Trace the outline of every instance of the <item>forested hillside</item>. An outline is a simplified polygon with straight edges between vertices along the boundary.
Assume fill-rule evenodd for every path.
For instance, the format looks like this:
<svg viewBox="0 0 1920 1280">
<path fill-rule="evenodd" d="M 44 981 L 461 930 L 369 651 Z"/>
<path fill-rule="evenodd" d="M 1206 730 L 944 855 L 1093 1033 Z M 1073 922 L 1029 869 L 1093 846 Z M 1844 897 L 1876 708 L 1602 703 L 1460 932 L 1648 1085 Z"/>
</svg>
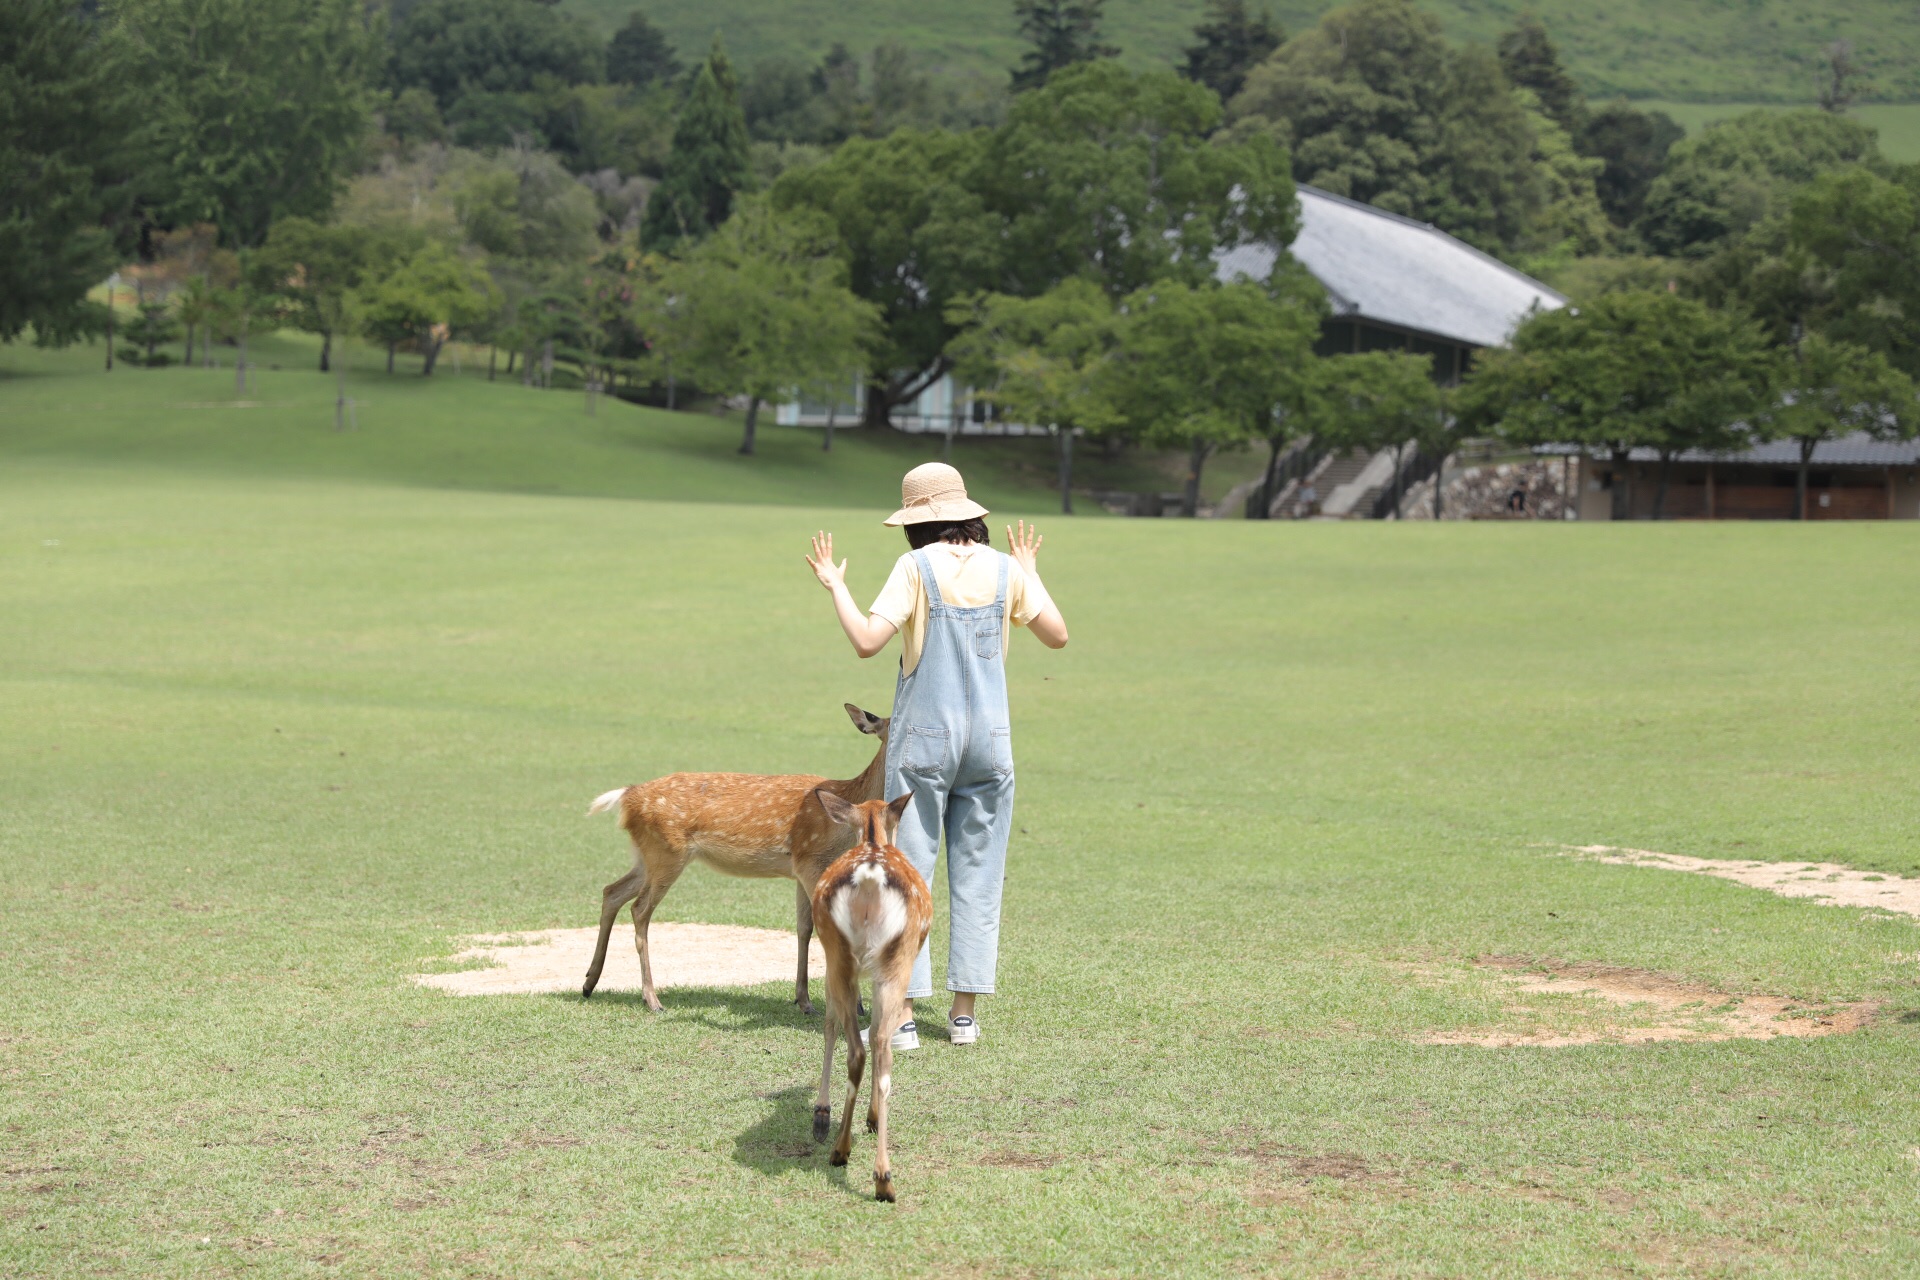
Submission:
<svg viewBox="0 0 1920 1280">
<path fill-rule="evenodd" d="M 1551 31 L 1571 69 L 1590 95 L 1668 98 L 1688 101 L 1811 102 L 1821 84 L 1824 45 L 1850 38 L 1870 81 L 1861 97 L 1881 101 L 1920 101 L 1920 25 L 1910 0 L 1835 0 L 1816 6 L 1792 0 L 1614 0 L 1606 5 L 1577 0 L 1434 0 L 1429 6 L 1454 39 L 1490 42 L 1525 11 L 1538 15 Z M 780 0 L 650 0 L 640 6 L 683 49 L 703 49 L 716 29 L 723 30 L 731 52 L 745 64 L 780 53 L 815 60 L 837 41 L 859 52 L 890 36 L 952 74 L 1002 77 L 1023 48 L 1008 3 L 998 0 Z M 1204 0 L 1109 0 L 1104 32 L 1134 65 L 1174 62 L 1204 8 Z M 1277 0 L 1272 11 L 1289 33 L 1305 28 L 1333 6 L 1332 0 Z M 564 4 L 611 32 L 636 5 L 633 0 L 562 0 Z"/>
</svg>

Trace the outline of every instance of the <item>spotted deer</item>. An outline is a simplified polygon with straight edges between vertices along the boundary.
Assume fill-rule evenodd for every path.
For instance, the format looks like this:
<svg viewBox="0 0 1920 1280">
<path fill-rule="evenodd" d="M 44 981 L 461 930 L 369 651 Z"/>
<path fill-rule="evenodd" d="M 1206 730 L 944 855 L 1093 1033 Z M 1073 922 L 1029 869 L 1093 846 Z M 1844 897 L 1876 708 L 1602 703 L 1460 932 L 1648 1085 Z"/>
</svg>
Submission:
<svg viewBox="0 0 1920 1280">
<path fill-rule="evenodd" d="M 660 1011 L 648 953 L 648 929 L 653 912 L 688 864 L 696 858 L 724 874 L 752 878 L 795 879 L 798 952 L 794 1002 L 813 1014 L 808 987 L 808 951 L 814 925 L 810 896 L 820 873 L 855 842 L 856 834 L 828 818 L 816 795 L 857 803 L 882 798 L 889 720 L 848 704 L 844 707 L 860 732 L 880 738 L 877 753 L 864 771 L 850 779 L 831 781 L 816 775 L 765 775 L 726 773 L 680 773 L 602 794 L 589 805 L 589 815 L 619 809 L 619 822 L 632 841 L 635 859 L 632 871 L 604 888 L 597 943 L 582 989 L 583 999 L 592 996 L 602 972 L 611 932 L 622 906 L 631 900 L 635 940 L 642 971 L 644 1001 L 651 1011 Z"/>
<path fill-rule="evenodd" d="M 868 1029 L 874 1070 L 866 1128 L 876 1135 L 875 1199 L 895 1201 L 888 1151 L 888 1118 L 893 1054 L 889 1038 L 907 1018 L 906 994 L 915 957 L 927 938 L 933 906 L 927 883 L 893 842 L 911 792 L 888 803 L 877 799 L 854 805 L 824 789 L 817 792 L 820 807 L 837 823 L 858 834 L 859 844 L 839 856 L 820 876 L 813 893 L 813 913 L 827 963 L 827 1012 L 824 1021 L 824 1058 L 813 1118 L 813 1140 L 824 1141 L 830 1126 L 830 1088 L 837 1036 L 844 1035 L 848 1043 L 848 1095 L 830 1163 L 844 1167 L 850 1155 L 852 1121 L 868 1050 L 861 1042 L 858 1026 L 859 984 L 864 975 L 872 980 L 874 1016 Z"/>
</svg>

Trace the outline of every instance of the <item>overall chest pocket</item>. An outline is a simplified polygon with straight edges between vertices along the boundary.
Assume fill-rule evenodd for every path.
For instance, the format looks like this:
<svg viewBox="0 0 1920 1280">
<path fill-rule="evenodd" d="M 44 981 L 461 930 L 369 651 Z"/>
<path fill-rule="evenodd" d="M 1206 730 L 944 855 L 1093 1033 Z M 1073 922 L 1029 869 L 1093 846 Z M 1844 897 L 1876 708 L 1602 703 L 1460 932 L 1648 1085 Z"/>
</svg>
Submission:
<svg viewBox="0 0 1920 1280">
<path fill-rule="evenodd" d="M 975 650 L 977 656 L 984 659 L 992 659 L 1000 656 L 1001 633 L 1001 620 L 997 617 L 976 622 L 974 630 Z"/>
</svg>

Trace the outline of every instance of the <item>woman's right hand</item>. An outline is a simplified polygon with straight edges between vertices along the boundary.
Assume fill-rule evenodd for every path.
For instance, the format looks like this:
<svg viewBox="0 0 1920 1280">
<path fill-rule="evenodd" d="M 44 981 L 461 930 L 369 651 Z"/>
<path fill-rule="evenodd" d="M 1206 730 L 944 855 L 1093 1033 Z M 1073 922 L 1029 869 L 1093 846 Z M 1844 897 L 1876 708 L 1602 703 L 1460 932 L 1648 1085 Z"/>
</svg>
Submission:
<svg viewBox="0 0 1920 1280">
<path fill-rule="evenodd" d="M 1030 526 L 1023 520 L 1018 522 L 1018 531 L 1012 526 L 1006 527 L 1010 556 L 1030 575 L 1037 576 L 1037 557 L 1043 540 L 1036 526 Z"/>
<path fill-rule="evenodd" d="M 846 561 L 842 560 L 837 566 L 833 561 L 832 534 L 822 531 L 814 535 L 812 541 L 813 553 L 805 558 L 821 585 L 830 591 L 845 586 Z"/>
</svg>

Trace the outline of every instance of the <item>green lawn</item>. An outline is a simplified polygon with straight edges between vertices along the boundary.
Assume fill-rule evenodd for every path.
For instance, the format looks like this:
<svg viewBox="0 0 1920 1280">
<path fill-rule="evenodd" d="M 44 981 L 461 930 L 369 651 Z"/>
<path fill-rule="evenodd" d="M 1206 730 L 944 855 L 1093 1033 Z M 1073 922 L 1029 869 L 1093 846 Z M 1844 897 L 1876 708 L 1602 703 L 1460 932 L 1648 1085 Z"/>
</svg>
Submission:
<svg viewBox="0 0 1920 1280">
<path fill-rule="evenodd" d="M 1852 39 L 1875 96 L 1896 101 L 1920 98 L 1920 26 L 1903 0 L 1842 0 L 1817 6 L 1785 0 L 1676 4 L 1636 0 L 1597 5 L 1579 0 L 1429 0 L 1453 40 L 1491 43 L 1525 11 L 1539 15 L 1559 46 L 1566 63 L 1590 93 L 1702 100 L 1808 101 L 1821 84 L 1822 50 L 1835 39 Z M 982 77 L 1000 84 L 1023 52 L 1010 0 L 946 0 L 938 5 L 892 0 L 652 0 L 641 8 L 666 31 L 686 59 L 703 53 L 717 30 L 734 58 L 747 65 L 774 54 L 817 60 L 836 40 L 863 54 L 882 38 L 893 37 L 922 54 L 925 68 L 942 76 Z M 1176 64 L 1206 6 L 1203 0 L 1107 0 L 1103 32 L 1133 66 Z M 1338 0 L 1282 0 L 1269 6 L 1288 33 L 1314 24 Z M 562 0 L 604 30 L 612 31 L 636 8 L 630 0 Z"/>
<path fill-rule="evenodd" d="M 1058 655 L 1022 639 L 1009 662 L 1021 783 L 1000 976 L 976 1051 L 933 1038 L 895 1072 L 896 1208 L 868 1201 L 864 1139 L 847 1178 L 806 1140 L 819 1033 L 774 986 L 667 994 L 658 1017 L 625 996 L 453 999 L 406 982 L 473 933 L 586 924 L 628 854 L 586 800 L 610 787 L 680 768 L 855 770 L 867 757 L 838 704 L 888 705 L 889 664 L 854 660 L 798 556 L 811 529 L 834 527 L 864 594 L 899 548 L 875 522 L 895 481 L 882 466 L 724 505 L 718 457 L 656 443 L 610 499 L 614 463 L 529 409 L 523 473 L 569 494 L 510 493 L 482 387 L 368 393 L 367 436 L 447 411 L 474 418 L 475 449 L 330 463 L 306 398 L 263 389 L 267 409 L 185 411 L 166 373 L 151 378 L 153 442 L 127 442 L 143 419 L 93 377 L 0 380 L 0 1127 L 0 1275 L 912 1275 L 1911 1276 L 1919 1267 L 1916 924 L 1779 898 L 1715 880 L 1567 859 L 1542 846 L 1598 842 L 1709 856 L 1827 860 L 1916 872 L 1917 525 L 1377 524 L 1048 520 L 1044 569 L 1075 636 Z M 1424 1036 L 1523 1018 L 1468 958 L 1493 954 L 1641 966 L 1739 991 L 1884 1005 L 1868 1030 L 1823 1040 L 1497 1050 L 1424 1044 Z M 785 927 L 791 891 L 690 870 L 662 918 Z M 95 395 L 49 427 L 45 400 L 59 381 Z M 312 442 L 242 452 L 245 432 Z"/>
<path fill-rule="evenodd" d="M 1910 163 L 1920 161 L 1920 103 L 1869 103 L 1854 107 L 1849 114 L 1877 130 L 1881 151 L 1893 160 Z M 1803 109 L 1814 104 L 1808 103 L 1745 102 L 1735 103 L 1702 103 L 1653 100 L 1634 103 L 1640 108 L 1664 110 L 1693 135 L 1708 124 L 1761 107 L 1772 110 Z"/>
</svg>

